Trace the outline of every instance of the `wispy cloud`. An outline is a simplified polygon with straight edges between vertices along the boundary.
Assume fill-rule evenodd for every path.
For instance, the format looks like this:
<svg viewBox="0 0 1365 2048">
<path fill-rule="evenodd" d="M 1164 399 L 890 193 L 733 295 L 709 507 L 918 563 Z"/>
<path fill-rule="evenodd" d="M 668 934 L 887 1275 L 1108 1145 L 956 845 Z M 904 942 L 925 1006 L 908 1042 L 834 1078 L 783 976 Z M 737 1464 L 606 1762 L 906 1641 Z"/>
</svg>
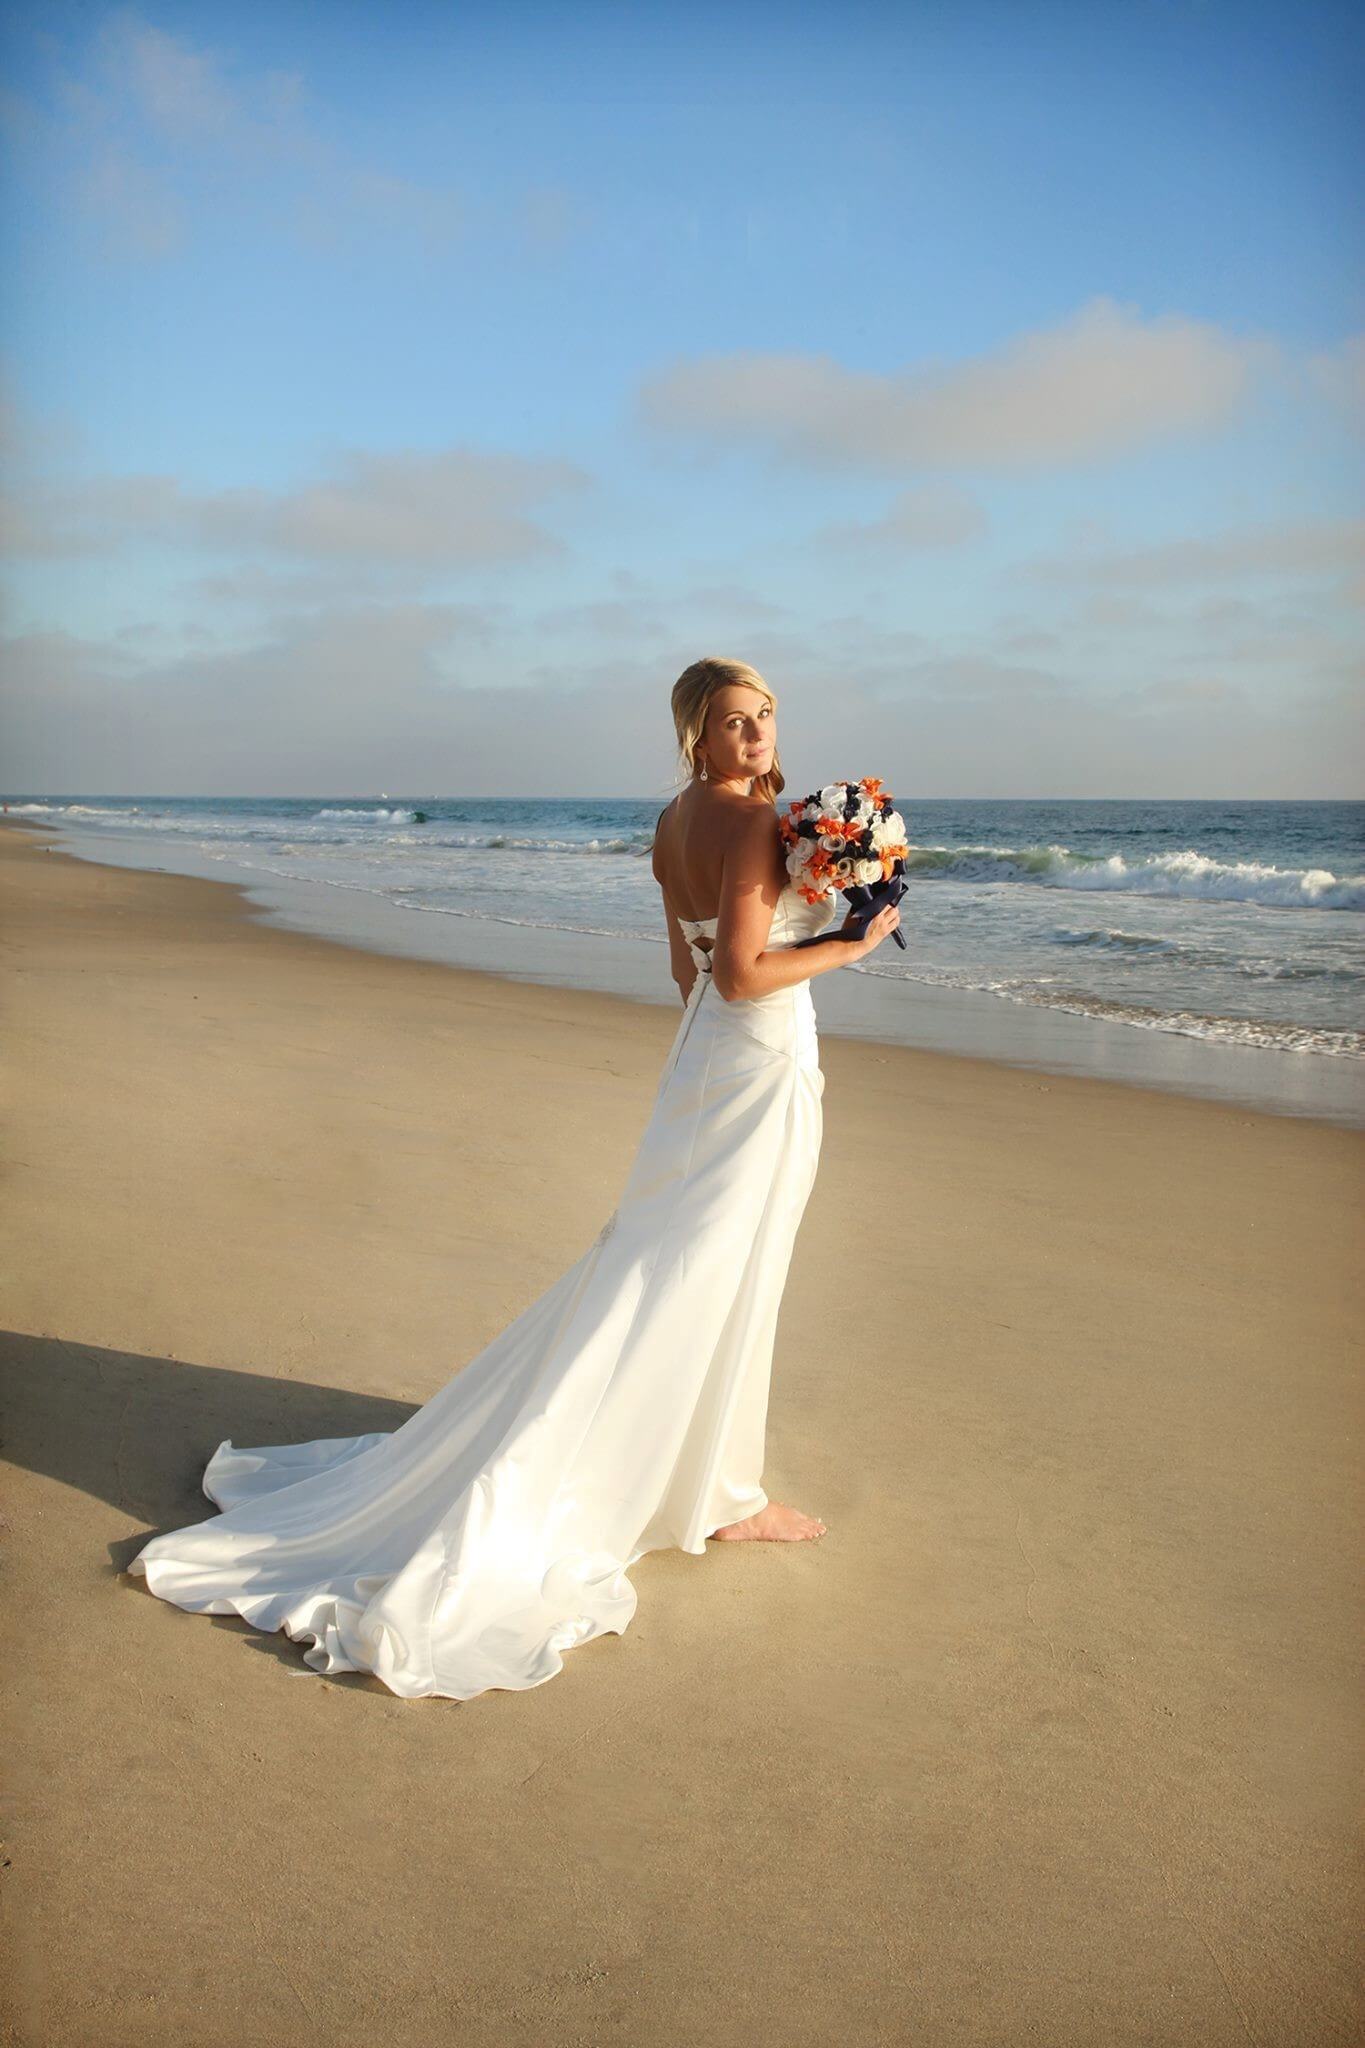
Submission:
<svg viewBox="0 0 1365 2048">
<path fill-rule="evenodd" d="M 1349 336 L 1334 348 L 1312 353 L 1305 359 L 1304 372 L 1310 386 L 1360 426 L 1365 426 L 1365 333 Z"/>
<path fill-rule="evenodd" d="M 255 647 L 142 646 L 59 633 L 17 634 L 4 643 L 7 753 L 29 787 L 56 789 L 340 790 L 374 786 L 494 792 L 505 787 L 510 765 L 526 790 L 666 787 L 673 762 L 665 669 L 657 689 L 642 688 L 640 665 L 630 657 L 548 662 L 487 684 L 486 634 L 465 607 L 428 603 L 359 605 L 351 603 L 280 622 Z"/>
<path fill-rule="evenodd" d="M 875 521 L 835 523 L 822 529 L 813 536 L 814 545 L 855 553 L 883 549 L 902 551 L 961 547 L 985 533 L 989 523 L 984 507 L 968 493 L 953 484 L 913 486 L 898 494 L 886 511 Z"/>
<path fill-rule="evenodd" d="M 365 236 L 416 235 L 428 257 L 448 252 L 488 213 L 487 202 L 448 183 L 424 181 L 363 157 L 347 146 L 329 110 L 314 103 L 302 72 L 271 69 L 251 71 L 226 46 L 202 44 L 163 29 L 130 6 L 106 16 L 73 69 L 56 66 L 43 100 L 27 100 L 11 91 L 0 100 L 0 132 L 13 158 L 38 169 L 45 183 L 68 194 L 107 258 L 151 263 L 173 257 L 191 245 L 200 221 L 220 208 L 251 211 L 253 233 L 281 234 L 317 254 L 341 253 Z M 513 197 L 500 212 L 496 227 L 530 253 L 554 252 L 583 226 L 588 215 L 568 188 L 541 183 Z"/>
<path fill-rule="evenodd" d="M 1361 574 L 1365 567 L 1365 520 L 1344 518 L 1278 523 L 1128 549 L 1085 548 L 1034 557 L 1018 565 L 1017 574 L 1043 584 L 1101 585 L 1118 589 L 1157 590 L 1170 586 L 1243 579 L 1347 577 L 1341 594 L 1361 597 Z"/>
<path fill-rule="evenodd" d="M 330 474 L 281 490 L 242 488 L 199 492 L 165 476 L 95 477 L 68 484 L 33 476 L 12 481 L 1 510 L 5 549 L 11 556 L 52 557 L 104 554 L 141 539 L 265 553 L 284 561 L 346 565 L 351 569 L 426 571 L 562 555 L 565 545 L 532 515 L 547 498 L 588 487 L 587 474 L 571 463 L 464 447 L 430 452 L 341 451 Z"/>
<path fill-rule="evenodd" d="M 547 638 L 540 620 L 521 646 L 478 606 L 349 602 L 276 617 L 254 645 L 205 644 L 201 629 L 161 637 L 149 621 L 101 641 L 61 631 L 15 635 L 0 650 L 7 679 L 6 742 L 17 785 L 30 789 L 295 793 L 375 788 L 474 793 L 667 792 L 674 772 L 666 694 L 673 675 L 705 648 L 688 629 L 646 655 L 635 645 L 594 652 Z M 1141 793 L 1158 785 L 1176 794 L 1349 787 L 1360 697 L 1345 663 L 1322 661 L 1281 702 L 1209 652 L 1155 677 L 1135 670 L 1103 689 L 1071 661 L 1049 668 L 999 649 L 943 646 L 915 633 L 878 631 L 854 616 L 756 630 L 725 650 L 749 657 L 778 688 L 784 760 L 792 773 L 857 772 L 871 761 L 897 791 Z M 1210 768 L 1221 759 L 1236 770 L 1231 787 Z"/>
<path fill-rule="evenodd" d="M 1279 344 L 1268 338 L 1241 338 L 1210 323 L 1173 313 L 1145 319 L 1135 310 L 1099 296 L 1056 328 L 1022 334 L 993 352 L 948 365 L 928 361 L 890 374 L 849 369 L 827 356 L 736 353 L 677 365 L 646 382 L 637 396 L 637 415 L 649 429 L 763 449 L 781 458 L 818 467 L 902 473 L 931 468 L 1049 469 L 1110 459 L 1170 437 L 1210 431 L 1225 424 L 1248 399 L 1257 378 L 1283 361 Z"/>
<path fill-rule="evenodd" d="M 917 704 L 948 704 L 992 710 L 1003 702 L 1060 698 L 1072 695 L 1075 685 L 1066 674 L 984 654 L 942 652 L 898 664 L 891 675 L 880 679 L 868 693 L 880 699 Z"/>
<path fill-rule="evenodd" d="M 138 159 L 129 148 L 114 138 L 91 131 L 68 158 L 71 191 L 82 211 L 96 227 L 108 256 L 152 262 L 176 256 L 189 242 L 189 216 L 181 194 L 164 174 Z"/>
</svg>

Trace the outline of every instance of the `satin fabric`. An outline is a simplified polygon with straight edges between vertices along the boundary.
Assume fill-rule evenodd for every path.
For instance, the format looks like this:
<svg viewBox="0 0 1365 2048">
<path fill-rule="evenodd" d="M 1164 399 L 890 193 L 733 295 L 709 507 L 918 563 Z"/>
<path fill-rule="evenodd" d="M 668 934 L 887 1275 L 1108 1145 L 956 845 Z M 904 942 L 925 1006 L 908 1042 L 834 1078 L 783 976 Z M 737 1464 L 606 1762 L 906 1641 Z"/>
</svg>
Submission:
<svg viewBox="0 0 1365 2048">
<path fill-rule="evenodd" d="M 233 1614 L 311 1645 L 303 1657 L 317 1672 L 370 1671 L 398 1696 L 468 1699 L 490 1689 L 529 1689 L 558 1674 L 566 1650 L 629 1625 L 638 1598 L 626 1572 L 644 1553 L 667 1546 L 702 1555 L 708 1534 L 766 1505 L 761 1479 L 774 1333 L 794 1240 L 815 1175 L 821 1138 L 823 1078 L 808 982 L 750 1001 L 724 1001 L 711 978 L 716 920 L 684 922 L 698 971 L 617 1209 L 584 1256 L 396 1431 L 253 1449 L 221 1443 L 201 1481 L 220 1515 L 150 1540 L 127 1567 L 157 1596 L 190 1611 Z M 778 902 L 768 946 L 787 946 L 824 928 L 833 909 L 806 905 L 790 886 Z"/>
</svg>

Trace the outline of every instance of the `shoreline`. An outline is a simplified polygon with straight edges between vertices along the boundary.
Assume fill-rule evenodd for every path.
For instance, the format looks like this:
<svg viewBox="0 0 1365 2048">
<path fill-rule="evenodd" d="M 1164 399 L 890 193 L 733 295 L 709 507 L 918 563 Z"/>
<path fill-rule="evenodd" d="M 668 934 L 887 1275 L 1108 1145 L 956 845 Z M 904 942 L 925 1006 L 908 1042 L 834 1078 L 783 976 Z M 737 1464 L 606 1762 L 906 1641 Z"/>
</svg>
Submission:
<svg viewBox="0 0 1365 2048">
<path fill-rule="evenodd" d="M 149 1536 L 208 1516 L 200 1479 L 211 1451 L 397 1428 L 585 1251 L 620 1195 L 677 1021 L 665 1007 L 388 956 L 264 926 L 237 889 L 68 858 L 28 830 L 0 836 L 8 1076 L 2 1363 L 9 1639 L 0 1692 L 15 1738 L 3 1880 L 14 1961 L 0 2026 L 51 2048 L 223 2048 L 297 2033 L 404 2048 L 451 2038 L 511 2048 L 575 2041 L 661 2048 L 763 2031 L 796 2041 L 1141 2042 L 1293 2043 L 1356 2038 L 1360 1880 L 1350 1789 L 1359 1757 L 1361 1135 L 1334 1126 L 1095 1079 L 1044 1077 L 984 1059 L 825 1037 L 824 1143 L 777 1324 L 764 1486 L 828 1521 L 820 1545 L 716 1545 L 641 1559 L 632 1627 L 575 1649 L 552 1684 L 466 1703 L 396 1700 L 377 1680 L 309 1671 L 298 1642 L 157 1601 L 125 1568 Z"/>
<path fill-rule="evenodd" d="M 1357 1060 L 1222 1043 L 1014 1003 L 976 992 L 915 984 L 913 1019 L 919 1037 L 908 1037 L 904 985 L 852 973 L 822 977 L 813 991 L 822 1043 L 837 1039 L 946 1058 L 979 1061 L 1055 1081 L 1082 1079 L 1353 1130 L 1365 1129 L 1365 1077 Z M 643 966 L 639 939 L 416 913 L 363 891 L 306 881 L 201 872 L 197 867 L 150 865 L 136 851 L 166 851 L 159 843 L 137 849 L 83 837 L 76 828 L 19 817 L 0 822 L 25 834 L 43 836 L 62 857 L 120 872 L 204 882 L 236 891 L 243 913 L 260 929 L 303 935 L 377 957 L 412 960 L 519 985 L 584 992 L 671 1011 L 676 1002 L 661 943 L 658 962 Z"/>
</svg>

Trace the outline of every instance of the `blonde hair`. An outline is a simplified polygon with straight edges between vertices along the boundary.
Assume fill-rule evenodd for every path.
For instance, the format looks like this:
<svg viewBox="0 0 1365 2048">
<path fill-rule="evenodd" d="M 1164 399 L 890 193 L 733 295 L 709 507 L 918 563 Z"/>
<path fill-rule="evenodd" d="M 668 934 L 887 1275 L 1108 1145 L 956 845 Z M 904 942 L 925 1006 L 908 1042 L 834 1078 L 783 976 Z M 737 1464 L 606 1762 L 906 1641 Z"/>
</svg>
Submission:
<svg viewBox="0 0 1365 2048">
<path fill-rule="evenodd" d="M 695 751 L 702 736 L 710 704 L 720 690 L 733 685 L 751 688 L 763 694 L 775 710 L 777 697 L 758 672 L 745 662 L 718 657 L 706 657 L 690 665 L 678 678 L 671 692 L 671 706 L 681 758 L 689 777 L 696 778 L 700 770 Z M 777 797 L 786 784 L 775 748 L 771 770 L 753 780 L 753 791 L 775 806 Z"/>
</svg>

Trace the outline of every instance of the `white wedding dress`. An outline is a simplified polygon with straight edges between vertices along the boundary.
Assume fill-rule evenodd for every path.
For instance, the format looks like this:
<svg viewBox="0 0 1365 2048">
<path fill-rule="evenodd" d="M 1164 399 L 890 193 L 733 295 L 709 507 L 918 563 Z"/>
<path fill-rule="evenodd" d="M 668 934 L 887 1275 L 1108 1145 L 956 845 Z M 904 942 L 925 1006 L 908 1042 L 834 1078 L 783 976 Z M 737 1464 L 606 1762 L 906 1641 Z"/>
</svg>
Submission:
<svg viewBox="0 0 1365 2048">
<path fill-rule="evenodd" d="M 569 1270 L 396 1431 L 245 1450 L 223 1441 L 206 1466 L 202 1489 L 224 1512 L 149 1541 L 127 1567 L 157 1596 L 191 1611 L 238 1614 L 259 1628 L 313 1641 L 304 1658 L 318 1672 L 369 1671 L 400 1696 L 468 1699 L 492 1688 L 527 1689 L 560 1672 L 563 1652 L 605 1632 L 624 1633 L 637 1605 L 627 1571 L 644 1553 L 668 1546 L 703 1555 L 707 1536 L 767 1504 L 761 1480 L 773 1339 L 794 1239 L 817 1170 L 824 1086 L 808 981 L 755 1000 L 725 1002 L 714 988 L 708 952 L 715 920 L 683 924 L 699 969 L 618 1207 L 595 1242 Z M 769 947 L 782 947 L 825 928 L 830 904 L 807 905 L 788 884 L 775 910 Z"/>
</svg>

